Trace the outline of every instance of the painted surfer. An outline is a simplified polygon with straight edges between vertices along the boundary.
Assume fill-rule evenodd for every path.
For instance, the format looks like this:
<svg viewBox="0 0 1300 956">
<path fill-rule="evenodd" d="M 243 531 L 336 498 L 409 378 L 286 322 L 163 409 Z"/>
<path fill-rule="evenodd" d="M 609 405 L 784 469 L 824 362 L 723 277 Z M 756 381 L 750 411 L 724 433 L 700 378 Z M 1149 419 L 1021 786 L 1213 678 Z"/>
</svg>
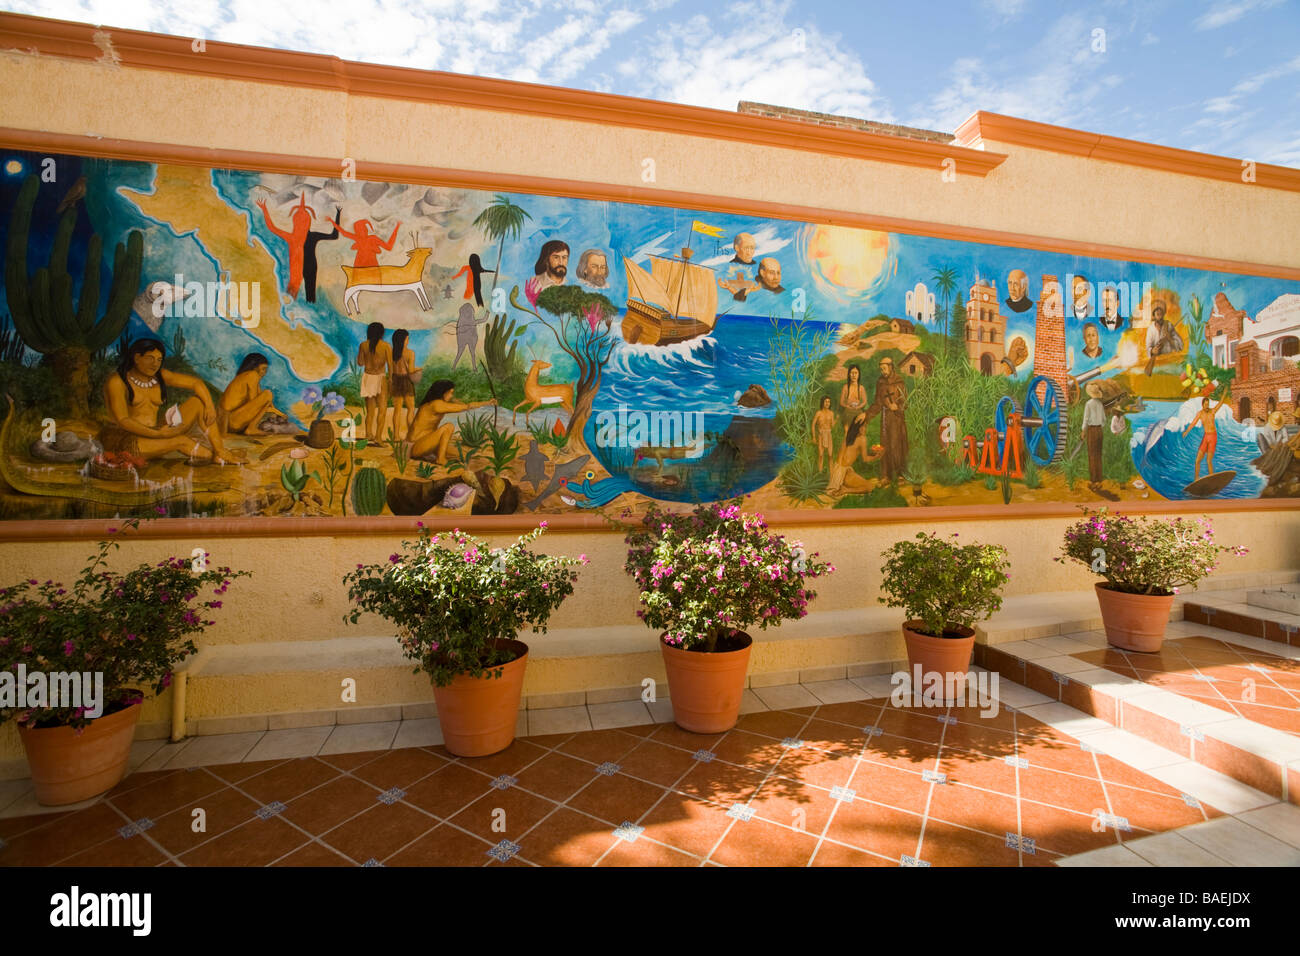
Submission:
<svg viewBox="0 0 1300 956">
<path fill-rule="evenodd" d="M 98 438 L 105 452 L 127 453 L 143 459 L 154 459 L 173 452 L 186 455 L 191 463 L 242 463 L 244 457 L 227 449 L 222 440 L 217 411 L 206 385 L 197 377 L 168 370 L 162 367 L 166 347 L 157 339 L 145 338 L 137 340 L 127 348 L 115 375 L 109 376 L 104 385 L 105 402 L 112 420 L 101 428 Z M 191 397 L 167 410 L 164 425 L 158 425 L 169 386 L 193 392 Z"/>
<path fill-rule="evenodd" d="M 272 393 L 259 385 L 269 369 L 269 360 L 261 353 L 251 353 L 243 359 L 233 379 L 223 392 L 217 410 L 218 419 L 223 433 L 246 434 L 250 428 L 254 430 L 269 416 L 274 416 L 275 425 L 288 423 L 288 417 L 274 406 Z"/>
<path fill-rule="evenodd" d="M 436 462 L 439 466 L 445 464 L 448 446 L 455 432 L 453 424 L 442 424 L 443 415 L 456 413 L 493 404 L 489 401 L 459 403 L 454 401 L 454 383 L 446 379 L 435 381 L 427 391 L 418 408 L 408 436 L 412 443 L 411 458 Z"/>
<path fill-rule="evenodd" d="M 360 394 L 365 403 L 366 415 L 366 438 L 372 441 L 380 440 L 380 418 L 385 417 L 388 404 L 388 377 L 392 368 L 392 349 L 383 339 L 386 330 L 382 323 L 372 321 L 367 328 L 366 339 L 359 347 L 356 361 L 363 369 Z"/>
<path fill-rule="evenodd" d="M 1207 477 L 1214 475 L 1214 455 L 1217 442 L 1217 429 L 1215 423 L 1215 415 L 1227 402 L 1227 394 L 1211 409 L 1209 396 L 1203 397 L 1201 409 L 1193 420 L 1182 433 L 1184 437 L 1190 433 L 1198 423 L 1204 428 L 1204 435 L 1200 444 L 1194 466 L 1194 483 L 1199 477 L 1199 469 L 1203 458 L 1207 462 Z"/>
</svg>

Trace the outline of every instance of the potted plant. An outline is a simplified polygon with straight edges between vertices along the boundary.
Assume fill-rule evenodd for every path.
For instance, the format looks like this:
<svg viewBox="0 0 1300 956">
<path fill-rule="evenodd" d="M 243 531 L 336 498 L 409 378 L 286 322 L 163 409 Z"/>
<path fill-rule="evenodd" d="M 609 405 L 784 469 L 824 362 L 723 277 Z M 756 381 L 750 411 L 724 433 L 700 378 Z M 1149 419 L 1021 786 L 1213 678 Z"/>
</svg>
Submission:
<svg viewBox="0 0 1300 956">
<path fill-rule="evenodd" d="M 634 528 L 625 540 L 629 547 L 625 568 L 640 588 L 638 617 L 659 631 L 675 723 L 683 729 L 698 733 L 717 733 L 732 728 L 738 719 L 752 642 L 745 629 L 756 624 L 763 630 L 786 619 L 803 617 L 817 593 L 805 586 L 805 578 L 816 578 L 835 569 L 805 552 L 801 545 L 769 531 L 761 515 L 744 514 L 735 503 L 703 505 L 686 514 L 667 513 L 652 504 L 640 528 Z"/>
<path fill-rule="evenodd" d="M 1214 544 L 1212 524 L 1205 517 L 1164 519 L 1148 516 L 1137 517 L 1108 514 L 1105 508 L 1095 511 L 1084 507 L 1084 518 L 1067 528 L 1059 561 L 1077 561 L 1105 579 L 1094 584 L 1108 641 L 1114 647 L 1137 652 L 1157 652 L 1161 648 L 1174 596 L 1183 587 L 1191 586 L 1213 571 L 1221 554 L 1246 555 L 1247 548 Z"/>
<path fill-rule="evenodd" d="M 438 715 L 447 749 L 458 756 L 481 757 L 504 750 L 513 741 L 529 647 L 516 638 L 525 624 L 545 634 L 550 616 L 571 593 L 578 574 L 574 566 L 588 563 L 585 555 L 575 558 L 534 554 L 526 547 L 544 533 L 546 522 L 506 548 L 492 551 L 487 542 L 454 529 L 450 534 L 434 534 L 420 522 L 419 539 L 402 543 L 402 552 L 392 554 L 385 564 L 362 565 L 343 578 L 354 607 L 344 618 L 356 624 L 362 612 L 374 612 L 397 626 L 403 652 L 432 678 Z"/>
<path fill-rule="evenodd" d="M 310 385 L 303 393 L 301 399 L 303 403 L 310 406 L 314 416 L 304 443 L 310 447 L 319 449 L 331 447 L 335 438 L 333 423 L 323 417 L 327 414 L 333 414 L 343 410 L 345 406 L 345 400 L 334 391 L 323 394 L 319 388 Z"/>
<path fill-rule="evenodd" d="M 56 581 L 30 579 L 0 590 L 0 722 L 15 718 L 31 771 L 36 798 L 42 805 L 57 806 L 86 800 L 110 789 L 124 777 L 146 687 L 159 694 L 170 685 L 175 666 L 197 650 L 193 637 L 211 623 L 206 613 L 223 605 L 218 597 L 203 599 L 199 593 L 210 586 L 217 597 L 226 592 L 232 578 L 249 575 L 244 571 L 207 567 L 205 558 L 172 557 L 122 573 L 108 569 L 108 554 L 120 547 L 120 534 L 112 528 L 70 590 Z M 139 519 L 130 519 L 121 530 L 138 528 Z"/>
<path fill-rule="evenodd" d="M 898 541 L 884 552 L 880 603 L 906 611 L 907 619 L 902 626 L 909 662 L 914 673 L 919 666 L 922 680 L 937 672 L 945 687 L 959 693 L 964 685 L 976 637 L 972 625 L 988 618 L 1002 606 L 1001 590 L 1007 581 L 1008 556 L 1003 546 L 973 543 L 964 546 L 921 531 L 914 539 Z"/>
</svg>

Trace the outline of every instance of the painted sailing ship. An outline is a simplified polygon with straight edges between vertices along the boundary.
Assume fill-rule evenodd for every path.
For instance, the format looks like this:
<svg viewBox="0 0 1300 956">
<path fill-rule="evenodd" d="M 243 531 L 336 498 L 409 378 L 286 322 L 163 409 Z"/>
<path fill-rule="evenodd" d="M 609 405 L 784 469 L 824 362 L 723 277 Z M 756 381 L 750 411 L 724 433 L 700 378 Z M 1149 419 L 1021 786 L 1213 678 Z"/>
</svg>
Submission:
<svg viewBox="0 0 1300 956">
<path fill-rule="evenodd" d="M 622 331 L 625 341 L 634 344 L 670 345 L 712 332 L 717 320 L 717 278 L 712 269 L 689 262 L 694 252 L 688 247 L 682 249 L 680 259 L 651 255 L 649 271 L 623 256 L 628 288 L 628 301 Z"/>
</svg>

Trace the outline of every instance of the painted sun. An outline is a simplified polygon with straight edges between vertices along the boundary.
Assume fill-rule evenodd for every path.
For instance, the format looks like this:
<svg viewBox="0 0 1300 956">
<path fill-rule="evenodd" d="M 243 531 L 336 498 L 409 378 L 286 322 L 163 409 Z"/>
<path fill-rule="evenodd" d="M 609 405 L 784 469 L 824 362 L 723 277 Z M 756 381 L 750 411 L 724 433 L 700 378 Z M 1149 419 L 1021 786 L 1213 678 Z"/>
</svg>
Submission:
<svg viewBox="0 0 1300 956">
<path fill-rule="evenodd" d="M 890 260 L 890 238 L 888 233 L 837 226 L 813 226 L 806 233 L 804 252 L 812 274 L 820 290 L 841 297 L 856 299 L 866 295 L 885 273 Z"/>
</svg>

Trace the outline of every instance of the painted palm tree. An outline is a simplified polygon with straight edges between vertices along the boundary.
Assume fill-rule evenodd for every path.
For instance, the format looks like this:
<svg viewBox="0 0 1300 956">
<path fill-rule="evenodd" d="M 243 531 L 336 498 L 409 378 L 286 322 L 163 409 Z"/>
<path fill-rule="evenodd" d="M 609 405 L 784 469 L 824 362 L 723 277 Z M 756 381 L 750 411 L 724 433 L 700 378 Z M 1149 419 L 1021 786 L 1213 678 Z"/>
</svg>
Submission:
<svg viewBox="0 0 1300 956">
<path fill-rule="evenodd" d="M 942 306 L 942 320 L 941 327 L 944 331 L 944 353 L 946 357 L 948 349 L 948 324 L 950 317 L 949 311 L 951 298 L 957 287 L 957 271 L 951 267 L 945 267 L 934 274 L 931 279 L 940 295 Z"/>
<path fill-rule="evenodd" d="M 497 193 L 492 204 L 483 210 L 472 223 L 479 228 L 491 239 L 497 239 L 499 244 L 498 253 L 489 299 L 494 292 L 500 275 L 503 249 L 505 238 L 519 239 L 524 221 L 532 218 L 522 207 L 511 202 L 509 198 Z"/>
</svg>

